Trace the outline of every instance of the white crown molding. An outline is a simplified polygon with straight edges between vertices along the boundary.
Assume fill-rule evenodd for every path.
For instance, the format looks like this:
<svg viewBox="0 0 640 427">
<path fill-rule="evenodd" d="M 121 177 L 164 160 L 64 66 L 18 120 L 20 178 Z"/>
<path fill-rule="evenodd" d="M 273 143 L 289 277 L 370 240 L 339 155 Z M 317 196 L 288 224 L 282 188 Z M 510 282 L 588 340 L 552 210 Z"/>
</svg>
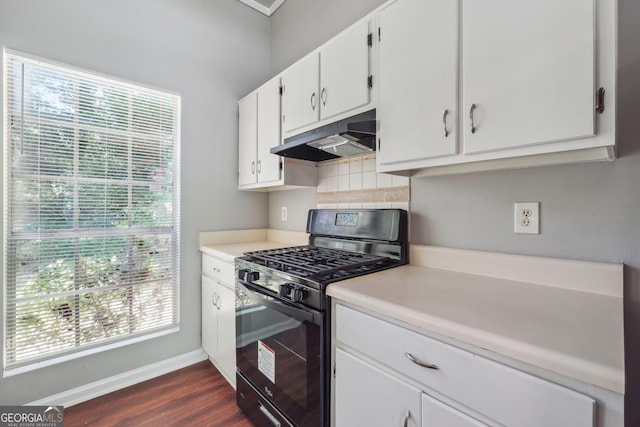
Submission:
<svg viewBox="0 0 640 427">
<path fill-rule="evenodd" d="M 275 0 L 270 7 L 267 7 L 254 0 L 237 0 L 242 3 L 266 15 L 266 16 L 270 16 L 283 4 L 285 0 Z"/>
</svg>

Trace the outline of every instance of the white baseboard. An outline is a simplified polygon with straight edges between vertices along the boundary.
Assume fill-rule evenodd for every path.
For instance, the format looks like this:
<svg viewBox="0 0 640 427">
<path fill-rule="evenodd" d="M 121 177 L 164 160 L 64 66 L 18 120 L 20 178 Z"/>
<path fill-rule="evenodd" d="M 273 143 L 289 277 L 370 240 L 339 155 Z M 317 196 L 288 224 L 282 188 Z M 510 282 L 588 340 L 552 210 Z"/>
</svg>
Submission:
<svg viewBox="0 0 640 427">
<path fill-rule="evenodd" d="M 53 395 L 37 400 L 28 404 L 37 406 L 50 405 L 53 401 L 57 405 L 61 405 L 67 407 L 75 405 L 106 394 L 138 383 L 185 367 L 209 358 L 204 351 L 200 349 L 129 371 L 87 384 Z"/>
</svg>

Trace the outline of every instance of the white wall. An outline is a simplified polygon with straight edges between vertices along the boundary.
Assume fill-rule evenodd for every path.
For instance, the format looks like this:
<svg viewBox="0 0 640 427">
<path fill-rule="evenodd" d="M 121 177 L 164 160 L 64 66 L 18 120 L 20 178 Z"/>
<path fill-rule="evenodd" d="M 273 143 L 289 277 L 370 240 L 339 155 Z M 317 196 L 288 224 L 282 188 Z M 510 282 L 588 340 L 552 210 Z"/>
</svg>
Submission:
<svg viewBox="0 0 640 427">
<path fill-rule="evenodd" d="M 411 180 L 411 242 L 415 243 L 513 253 L 625 263 L 625 333 L 627 385 L 626 404 L 626 426 L 640 426 L 640 294 L 640 226 L 638 222 L 640 211 L 640 42 L 640 3 L 636 0 L 619 0 L 618 139 L 618 160 L 612 163 L 583 164 L 416 179 Z M 287 0 L 273 18 L 272 41 L 272 72 L 277 72 L 380 4 L 377 0 L 351 2 L 302 0 Z M 512 230 L 512 205 L 514 201 L 541 201 L 541 236 L 513 235 Z M 277 197 L 277 204 L 294 203 L 285 193 Z M 271 218 L 275 218 L 274 205 L 270 209 Z"/>
<path fill-rule="evenodd" d="M 237 191 L 237 100 L 266 80 L 269 74 L 269 45 L 270 23 L 268 18 L 236 1 L 184 0 L 55 0 L 0 0 L 0 45 L 53 60 L 181 93 L 182 97 L 182 243 L 181 329 L 179 333 L 21 375 L 0 379 L 0 404 L 22 404 L 100 379 L 124 372 L 200 348 L 200 260 L 197 245 L 197 232 L 213 230 L 266 227 L 268 215 L 268 195 Z"/>
</svg>

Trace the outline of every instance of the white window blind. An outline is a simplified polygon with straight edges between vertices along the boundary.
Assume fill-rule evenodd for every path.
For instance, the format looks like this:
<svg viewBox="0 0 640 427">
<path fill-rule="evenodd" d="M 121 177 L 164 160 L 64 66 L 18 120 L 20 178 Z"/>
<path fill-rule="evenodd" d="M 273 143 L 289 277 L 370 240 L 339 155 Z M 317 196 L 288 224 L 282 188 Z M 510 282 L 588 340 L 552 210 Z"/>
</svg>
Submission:
<svg viewBox="0 0 640 427">
<path fill-rule="evenodd" d="M 179 96 L 5 51 L 4 58 L 4 286 L 4 368 L 16 367 L 177 327 L 179 320 L 179 139 L 180 101 Z"/>
</svg>

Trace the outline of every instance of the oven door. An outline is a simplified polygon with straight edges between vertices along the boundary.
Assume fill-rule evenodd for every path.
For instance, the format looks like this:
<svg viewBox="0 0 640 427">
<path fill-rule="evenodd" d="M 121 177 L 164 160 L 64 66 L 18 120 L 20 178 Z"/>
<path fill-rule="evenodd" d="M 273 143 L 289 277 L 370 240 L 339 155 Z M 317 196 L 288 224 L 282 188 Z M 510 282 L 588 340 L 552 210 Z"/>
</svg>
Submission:
<svg viewBox="0 0 640 427">
<path fill-rule="evenodd" d="M 269 402 L 297 426 L 324 426 L 327 418 L 326 412 L 325 351 L 324 353 L 326 326 L 324 313 L 290 303 L 277 297 L 264 289 L 240 280 L 237 284 L 236 327 L 236 349 L 238 374 L 244 377 Z"/>
</svg>

